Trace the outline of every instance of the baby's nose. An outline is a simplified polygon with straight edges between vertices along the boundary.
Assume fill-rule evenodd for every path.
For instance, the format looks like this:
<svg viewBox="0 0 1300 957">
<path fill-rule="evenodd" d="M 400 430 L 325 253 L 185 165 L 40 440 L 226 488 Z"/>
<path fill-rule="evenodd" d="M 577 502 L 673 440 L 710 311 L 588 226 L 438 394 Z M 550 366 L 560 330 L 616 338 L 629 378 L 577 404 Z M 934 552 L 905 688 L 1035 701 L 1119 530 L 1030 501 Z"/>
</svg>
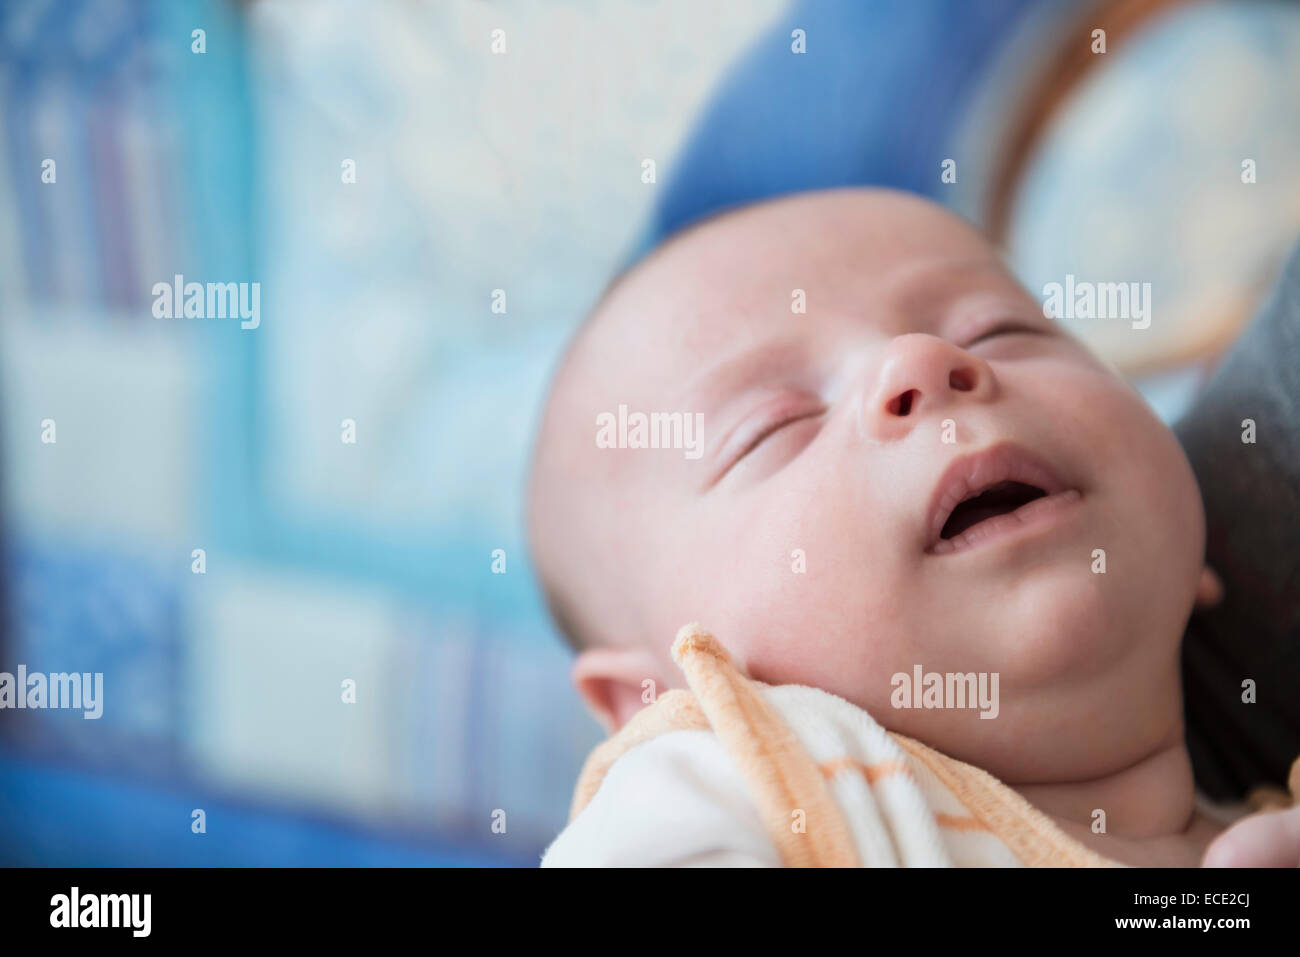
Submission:
<svg viewBox="0 0 1300 957">
<path fill-rule="evenodd" d="M 920 333 L 898 336 L 888 346 L 875 383 L 865 389 L 862 428 L 873 438 L 884 441 L 902 437 L 931 415 L 962 401 L 988 402 L 996 393 L 996 381 L 991 367 L 982 359 L 938 337 Z"/>
</svg>

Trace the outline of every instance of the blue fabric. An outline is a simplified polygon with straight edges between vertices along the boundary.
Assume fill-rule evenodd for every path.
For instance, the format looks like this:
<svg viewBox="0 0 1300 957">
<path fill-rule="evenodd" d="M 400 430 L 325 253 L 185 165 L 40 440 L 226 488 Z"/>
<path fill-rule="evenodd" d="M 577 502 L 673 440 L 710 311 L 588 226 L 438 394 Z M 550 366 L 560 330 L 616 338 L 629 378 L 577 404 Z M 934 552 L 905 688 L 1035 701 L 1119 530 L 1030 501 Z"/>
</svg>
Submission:
<svg viewBox="0 0 1300 957">
<path fill-rule="evenodd" d="M 536 857 L 504 846 L 498 855 L 483 849 L 435 843 L 419 835 L 375 832 L 339 819 L 314 818 L 297 810 L 276 810 L 249 803 L 240 803 L 190 784 L 164 788 L 57 767 L 0 748 L 0 866 L 100 867 L 104 866 L 207 867 L 282 866 L 316 867 L 535 866 Z M 206 834 L 191 833 L 192 811 L 197 807 L 206 811 Z"/>
<path fill-rule="evenodd" d="M 850 185 L 890 186 L 938 198 L 940 163 L 984 71 L 1023 18 L 1041 3 L 1037 0 L 889 0 L 867 3 L 856 0 L 800 0 L 778 19 L 774 26 L 735 66 L 707 108 L 678 160 L 649 230 L 635 252 L 638 257 L 666 237 L 694 221 L 731 206 L 794 191 Z M 807 53 L 793 54 L 791 32 L 805 30 Z"/>
</svg>

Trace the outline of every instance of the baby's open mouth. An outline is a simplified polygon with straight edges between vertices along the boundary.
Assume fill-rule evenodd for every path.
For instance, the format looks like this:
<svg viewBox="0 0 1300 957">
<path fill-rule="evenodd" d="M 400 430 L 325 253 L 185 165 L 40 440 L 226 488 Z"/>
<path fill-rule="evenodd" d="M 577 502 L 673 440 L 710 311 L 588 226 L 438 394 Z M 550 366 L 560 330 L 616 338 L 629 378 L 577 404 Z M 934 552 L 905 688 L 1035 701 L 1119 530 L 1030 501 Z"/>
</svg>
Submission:
<svg viewBox="0 0 1300 957">
<path fill-rule="evenodd" d="M 1081 497 L 1080 491 L 1067 485 L 1044 460 L 1020 446 L 1002 444 L 955 461 L 947 468 L 936 487 L 930 506 L 926 552 L 943 554 L 961 550 L 1015 533 L 1021 529 L 1045 521 Z"/>
<path fill-rule="evenodd" d="M 1014 481 L 1003 481 L 959 503 L 949 516 L 940 533 L 941 539 L 949 540 L 985 520 L 1013 512 L 1025 504 L 1048 495 L 1045 490 L 1035 485 Z"/>
</svg>

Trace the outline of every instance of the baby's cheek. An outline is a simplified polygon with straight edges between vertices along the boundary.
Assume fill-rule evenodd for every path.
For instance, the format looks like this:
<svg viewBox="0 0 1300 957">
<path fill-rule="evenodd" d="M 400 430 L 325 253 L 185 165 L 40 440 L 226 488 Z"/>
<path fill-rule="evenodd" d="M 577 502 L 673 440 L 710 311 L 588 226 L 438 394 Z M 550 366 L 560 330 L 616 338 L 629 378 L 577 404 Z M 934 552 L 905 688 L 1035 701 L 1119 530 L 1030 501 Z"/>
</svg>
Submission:
<svg viewBox="0 0 1300 957">
<path fill-rule="evenodd" d="M 679 586 L 691 596 L 691 616 L 708 626 L 731 651 L 745 658 L 781 653 L 793 635 L 814 624 L 822 601 L 820 591 L 827 578 L 829 544 L 819 523 L 810 520 L 799 497 L 771 483 L 740 497 L 710 503 L 708 511 L 695 514 L 684 529 L 680 560 L 684 573 Z"/>
<path fill-rule="evenodd" d="M 1166 429 L 1154 415 L 1138 393 L 1108 372 L 1082 363 L 1056 366 L 1039 380 L 1035 403 L 1055 426 L 1068 426 L 1055 434 L 1074 446 L 1070 451 L 1088 471 L 1105 473 L 1117 462 L 1126 462 L 1143 453 L 1146 444 L 1154 437 L 1161 440 Z"/>
<path fill-rule="evenodd" d="M 890 569 L 883 543 L 873 542 L 871 524 L 855 513 L 852 501 L 818 489 L 790 486 L 767 500 L 766 507 L 747 513 L 734 532 L 748 558 L 718 585 L 727 609 L 723 616 L 734 623 L 735 640 L 745 642 L 744 657 L 753 677 L 766 682 L 809 684 L 856 699 L 862 674 L 876 670 L 880 636 L 902 614 L 903 600 L 897 579 Z"/>
<path fill-rule="evenodd" d="M 1138 393 L 1117 382 L 1101 376 L 1077 380 L 1073 392 L 1081 402 L 1074 420 L 1094 487 L 1105 499 L 1107 524 L 1098 531 L 1110 530 L 1119 553 L 1110 557 L 1122 559 L 1136 572 L 1131 580 L 1143 583 L 1149 591 L 1160 586 L 1176 618 L 1183 591 L 1193 586 L 1201 564 L 1204 541 L 1204 518 L 1198 486 L 1178 440 Z"/>
<path fill-rule="evenodd" d="M 1139 506 L 1186 509 L 1189 497 L 1199 503 L 1199 497 L 1191 471 L 1176 437 L 1137 392 L 1119 384 L 1101 380 L 1080 391 L 1087 401 L 1087 408 L 1081 412 L 1094 436 L 1099 459 L 1121 483 L 1123 490 L 1137 498 Z"/>
<path fill-rule="evenodd" d="M 791 576 L 776 606 L 769 608 L 763 621 L 755 623 L 762 655 L 756 662 L 768 676 L 754 676 L 777 683 L 798 683 L 816 686 L 866 707 L 886 703 L 890 692 L 889 676 L 921 660 L 917 646 L 927 627 L 926 619 L 907 605 L 910 592 L 885 569 L 872 570 L 871 563 L 831 557 L 829 549 L 819 568 L 811 565 L 806 573 Z"/>
</svg>

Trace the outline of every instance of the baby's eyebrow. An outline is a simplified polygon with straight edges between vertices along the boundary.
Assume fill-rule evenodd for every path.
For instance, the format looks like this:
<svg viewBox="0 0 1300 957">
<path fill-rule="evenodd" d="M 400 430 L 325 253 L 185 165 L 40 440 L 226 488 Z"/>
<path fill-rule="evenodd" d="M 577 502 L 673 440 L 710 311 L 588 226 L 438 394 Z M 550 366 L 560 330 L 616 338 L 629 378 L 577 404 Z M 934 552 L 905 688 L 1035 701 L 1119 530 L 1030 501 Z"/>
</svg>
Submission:
<svg viewBox="0 0 1300 957">
<path fill-rule="evenodd" d="M 890 300 L 893 307 L 903 313 L 941 312 L 948 305 L 972 291 L 972 283 L 985 290 L 995 288 L 1001 291 L 1020 291 L 1019 284 L 998 259 L 984 257 L 973 259 L 949 260 L 936 263 L 923 263 L 895 274 L 884 283 L 881 292 Z"/>
<path fill-rule="evenodd" d="M 803 340 L 791 336 L 768 340 L 758 345 L 746 345 L 692 378 L 681 391 L 679 401 L 674 407 L 694 411 L 713 410 L 733 395 L 784 370 L 797 367 L 804 361 L 807 345 Z"/>
</svg>

